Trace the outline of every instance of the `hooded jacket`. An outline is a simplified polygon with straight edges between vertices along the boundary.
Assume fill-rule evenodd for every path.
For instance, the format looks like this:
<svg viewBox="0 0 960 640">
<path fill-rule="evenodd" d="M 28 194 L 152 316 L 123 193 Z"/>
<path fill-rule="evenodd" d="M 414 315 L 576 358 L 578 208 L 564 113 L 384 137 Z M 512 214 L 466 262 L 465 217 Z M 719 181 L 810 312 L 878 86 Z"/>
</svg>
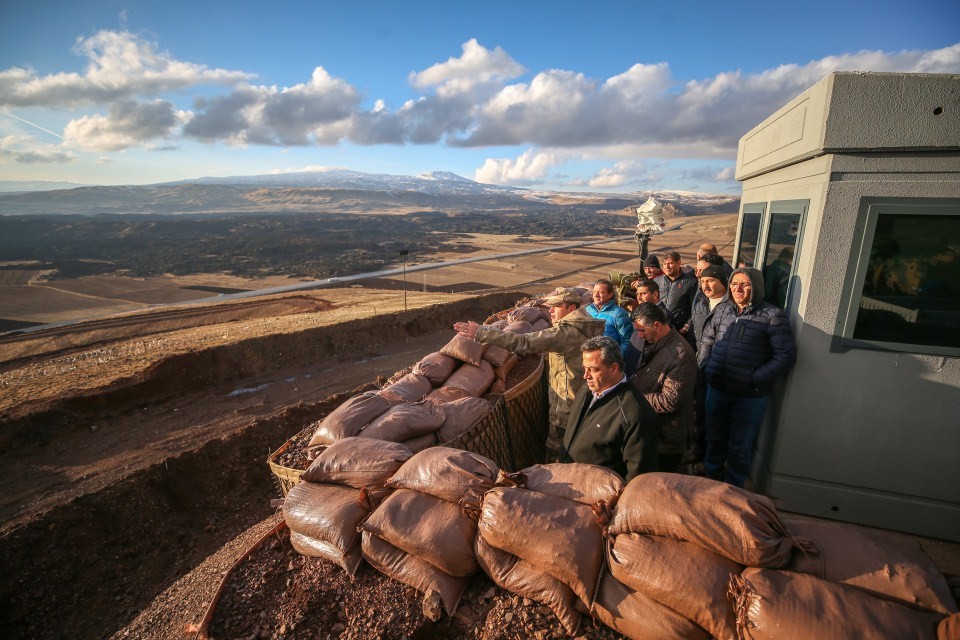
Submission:
<svg viewBox="0 0 960 640">
<path fill-rule="evenodd" d="M 603 334 L 605 326 L 604 320 L 592 318 L 583 308 L 578 308 L 565 316 L 554 326 L 541 331 L 520 335 L 501 331 L 483 324 L 478 329 L 474 340 L 479 343 L 499 346 L 520 355 L 539 353 L 548 353 L 548 378 L 551 398 L 550 407 L 550 423 L 561 428 L 566 426 L 569 405 L 578 390 L 584 383 L 580 347 L 587 339 Z"/>
<path fill-rule="evenodd" d="M 618 303 L 615 299 L 610 299 L 600 309 L 594 304 L 587 305 L 586 312 L 594 318 L 604 320 L 606 324 L 604 334 L 613 339 L 620 345 L 622 354 L 626 353 L 633 330 L 633 325 L 629 315 Z"/>
<path fill-rule="evenodd" d="M 788 372 L 796 361 L 796 348 L 789 320 L 784 310 L 764 301 L 764 283 L 760 271 L 752 268 L 737 268 L 730 277 L 742 273 L 749 277 L 752 285 L 750 302 L 741 311 L 728 292 L 705 323 L 697 355 L 700 366 L 708 384 L 731 394 L 758 397 L 768 395 L 776 378 Z"/>
</svg>

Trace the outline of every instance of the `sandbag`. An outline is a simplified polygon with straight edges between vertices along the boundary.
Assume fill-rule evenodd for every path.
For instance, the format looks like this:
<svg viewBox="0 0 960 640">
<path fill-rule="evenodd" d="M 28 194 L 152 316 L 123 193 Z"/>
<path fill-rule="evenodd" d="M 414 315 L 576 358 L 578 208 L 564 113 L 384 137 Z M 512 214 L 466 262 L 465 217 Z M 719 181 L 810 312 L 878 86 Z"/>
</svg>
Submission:
<svg viewBox="0 0 960 640">
<path fill-rule="evenodd" d="M 290 489 L 283 504 L 283 516 L 289 529 L 309 539 L 298 540 L 302 549 L 301 553 L 323 557 L 340 565 L 352 577 L 356 572 L 359 557 L 354 550 L 360 541 L 357 526 L 373 509 L 375 501 L 370 499 L 364 491 L 339 485 L 300 482 Z"/>
<path fill-rule="evenodd" d="M 791 536 L 768 498 L 724 483 L 700 477 L 657 472 L 638 475 L 627 484 L 616 506 L 607 534 L 642 533 L 689 541 L 745 566 L 776 568 L 786 566 L 794 548 L 806 543 Z"/>
<path fill-rule="evenodd" d="M 457 387 L 443 386 L 433 390 L 428 394 L 426 399 L 443 404 L 455 401 L 464 398 L 474 398 L 470 393 Z"/>
<path fill-rule="evenodd" d="M 467 577 L 473 575 L 478 569 L 474 548 L 477 529 L 475 521 L 462 513 L 458 505 L 417 491 L 401 489 L 389 495 L 361 526 L 361 530 L 371 532 L 398 548 L 429 563 L 445 573 L 457 577 Z"/>
<path fill-rule="evenodd" d="M 406 553 L 370 532 L 362 532 L 361 537 L 362 555 L 373 567 L 385 575 L 410 586 L 424 594 L 424 615 L 435 622 L 440 617 L 436 605 L 438 599 L 449 616 L 454 614 L 469 580 L 470 579 L 450 576 L 424 560 Z"/>
<path fill-rule="evenodd" d="M 509 323 L 506 319 L 499 319 L 489 323 L 488 326 L 489 326 L 502 331 Z"/>
<path fill-rule="evenodd" d="M 517 334 L 522 334 L 531 333 L 534 331 L 530 323 L 522 320 L 510 322 L 503 330 L 506 332 Z"/>
<path fill-rule="evenodd" d="M 300 477 L 307 482 L 340 484 L 356 488 L 379 488 L 414 454 L 409 448 L 399 443 L 390 443 L 355 437 L 341 440 L 326 447 Z"/>
<path fill-rule="evenodd" d="M 581 503 L 543 493 L 517 488 L 497 487 L 484 494 L 478 529 L 479 535 L 490 545 L 524 559 L 535 568 L 548 574 L 570 587 L 586 606 L 590 605 L 603 563 L 603 549 L 602 532 L 590 507 Z"/>
<path fill-rule="evenodd" d="M 524 321 L 532 325 L 539 320 L 544 320 L 544 315 L 540 308 L 535 306 L 518 307 L 508 312 L 507 317 L 508 323 L 512 323 Z"/>
<path fill-rule="evenodd" d="M 494 368 L 502 366 L 509 358 L 515 354 L 502 347 L 495 345 L 489 345 L 483 356 L 483 360 L 489 362 Z"/>
<path fill-rule="evenodd" d="M 412 403 L 405 403 L 393 406 L 380 416 L 372 421 L 360 431 L 359 436 L 395 442 L 401 442 L 430 433 L 435 433 L 445 421 L 445 413 L 438 403 L 427 401 Z"/>
<path fill-rule="evenodd" d="M 295 551 L 305 556 L 321 558 L 340 566 L 352 579 L 363 559 L 360 544 L 356 544 L 352 548 L 345 552 L 340 551 L 335 545 L 327 541 L 313 538 L 291 530 L 290 535 L 291 545 Z"/>
<path fill-rule="evenodd" d="M 630 589 L 606 573 L 601 580 L 596 600 L 591 608 L 591 615 L 613 629 L 633 640 L 705 640 L 710 637 L 707 632 L 688 619 L 641 593 Z"/>
<path fill-rule="evenodd" d="M 520 361 L 520 357 L 515 354 L 511 354 L 502 365 L 494 367 L 494 374 L 498 380 L 505 381 L 513 369 Z"/>
<path fill-rule="evenodd" d="M 539 318 L 531 324 L 531 328 L 533 332 L 542 331 L 551 327 L 550 321 L 543 318 Z"/>
<path fill-rule="evenodd" d="M 411 372 L 402 377 L 392 384 L 385 387 L 383 391 L 392 393 L 398 395 L 404 402 L 416 402 L 421 400 L 432 391 L 433 385 L 430 380 L 424 375 Z"/>
<path fill-rule="evenodd" d="M 734 613 L 726 597 L 730 576 L 741 574 L 742 566 L 694 544 L 662 537 L 637 534 L 620 534 L 608 541 L 607 562 L 612 576 L 627 587 L 643 594 L 689 619 L 719 640 L 736 640 L 736 627 Z"/>
<path fill-rule="evenodd" d="M 467 431 L 480 420 L 487 416 L 491 410 L 491 403 L 481 398 L 465 397 L 442 405 L 445 413 L 445 419 L 443 424 L 437 432 L 437 438 L 441 444 L 451 442 Z"/>
<path fill-rule="evenodd" d="M 445 346 L 441 348 L 440 353 L 449 356 L 458 360 L 475 366 L 479 366 L 482 360 L 484 354 L 488 347 L 462 335 L 456 334 Z"/>
<path fill-rule="evenodd" d="M 492 365 L 485 360 L 481 360 L 479 365 L 475 366 L 471 364 L 466 363 L 460 366 L 447 380 L 443 386 L 459 388 L 464 390 L 474 397 L 480 397 L 486 392 L 495 377 Z"/>
<path fill-rule="evenodd" d="M 899 539 L 881 531 L 870 531 L 845 523 L 784 517 L 783 520 L 791 534 L 809 539 L 816 547 L 817 553 L 803 553 L 795 550 L 787 569 L 859 588 L 878 596 L 892 598 L 914 606 L 948 615 L 957 611 L 948 583 L 931 559 L 915 540 Z"/>
<path fill-rule="evenodd" d="M 497 483 L 502 486 L 517 486 L 571 500 L 592 506 L 600 500 L 610 503 L 614 503 L 624 487 L 624 482 L 620 475 L 610 469 L 596 465 L 581 463 L 551 463 L 534 465 L 513 473 L 501 471 Z"/>
<path fill-rule="evenodd" d="M 395 489 L 408 489 L 428 494 L 455 504 L 459 503 L 468 493 L 481 494 L 493 486 L 499 470 L 495 462 L 481 455 L 463 450 L 439 446 L 427 449 L 416 454 L 400 467 L 385 485 Z"/>
<path fill-rule="evenodd" d="M 424 357 L 413 366 L 412 373 L 422 375 L 428 379 L 434 387 L 440 386 L 453 372 L 460 365 L 460 361 L 456 359 L 438 352 L 433 352 Z"/>
<path fill-rule="evenodd" d="M 423 450 L 438 444 L 436 433 L 431 433 L 406 440 L 402 443 L 406 446 L 415 454 Z"/>
<path fill-rule="evenodd" d="M 478 536 L 476 540 L 475 552 L 479 566 L 497 585 L 513 593 L 537 602 L 550 608 L 570 635 L 575 635 L 581 620 L 581 614 L 574 608 L 578 598 L 569 587 L 547 574 L 537 569 L 521 558 L 491 546 Z"/>
<path fill-rule="evenodd" d="M 345 401 L 341 405 L 320 421 L 308 446 L 314 446 L 324 444 L 330 444 L 347 437 L 356 436 L 364 426 L 387 411 L 392 405 L 391 401 L 373 390 L 356 395 Z"/>
<path fill-rule="evenodd" d="M 755 640 L 791 638 L 815 638 L 819 640 L 846 640 L 853 638 L 904 640 L 936 639 L 936 628 L 942 616 L 933 612 L 923 612 L 895 602 L 875 597 L 855 588 L 795 572 L 748 567 L 741 575 L 732 576 L 729 588 L 734 605 L 738 631 L 741 638 Z"/>
</svg>

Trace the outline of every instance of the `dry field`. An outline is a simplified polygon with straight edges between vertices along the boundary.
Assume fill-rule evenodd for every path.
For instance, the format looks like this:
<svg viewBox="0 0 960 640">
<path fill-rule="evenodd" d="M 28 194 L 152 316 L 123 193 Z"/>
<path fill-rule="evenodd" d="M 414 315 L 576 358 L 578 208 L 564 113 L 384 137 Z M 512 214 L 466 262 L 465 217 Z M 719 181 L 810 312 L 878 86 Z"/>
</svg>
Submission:
<svg viewBox="0 0 960 640">
<path fill-rule="evenodd" d="M 214 297 L 220 292 L 261 289 L 296 284 L 307 280 L 282 277 L 250 279 L 220 274 L 168 275 L 150 278 L 133 278 L 118 276 L 92 276 L 60 281 L 40 282 L 35 279 L 37 272 L 8 270 L 0 282 L 0 320 L 25 323 L 54 323 L 135 311 L 157 305 L 182 304 Z M 406 288 L 410 291 L 435 292 L 472 292 L 539 284 L 546 288 L 562 285 L 572 285 L 606 276 L 611 271 L 631 272 L 639 269 L 637 244 L 632 238 L 623 241 L 514 258 L 503 258 L 407 274 Z M 652 238 L 649 247 L 653 253 L 677 249 L 686 260 L 692 260 L 700 243 L 707 240 L 715 243 L 728 260 L 732 258 L 732 245 L 735 234 L 736 213 L 673 219 L 668 233 Z M 438 251 L 422 261 L 437 262 L 475 256 L 514 252 L 565 244 L 540 237 L 519 238 L 509 235 L 469 234 L 452 250 Z M 380 280 L 368 286 L 402 290 L 404 284 L 400 276 Z M 584 235 L 583 240 L 602 239 Z"/>
</svg>

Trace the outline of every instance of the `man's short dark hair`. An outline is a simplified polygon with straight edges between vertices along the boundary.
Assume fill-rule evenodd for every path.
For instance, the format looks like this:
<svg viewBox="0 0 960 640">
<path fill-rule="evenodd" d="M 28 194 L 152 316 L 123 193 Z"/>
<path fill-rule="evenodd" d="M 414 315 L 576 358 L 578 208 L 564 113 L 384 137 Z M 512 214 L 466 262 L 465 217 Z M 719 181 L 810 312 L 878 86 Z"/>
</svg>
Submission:
<svg viewBox="0 0 960 640">
<path fill-rule="evenodd" d="M 725 260 L 718 254 L 709 253 L 711 254 L 706 254 L 699 257 L 698 260 L 706 262 L 711 265 L 722 267 Z"/>
<path fill-rule="evenodd" d="M 618 297 L 617 294 L 617 290 L 613 282 L 607 279 L 599 279 L 595 282 L 595 286 L 599 284 L 604 286 L 607 290 L 613 294 L 615 301 Z"/>
<path fill-rule="evenodd" d="M 659 305 L 647 302 L 644 302 L 637 306 L 631 313 L 631 320 L 638 321 L 645 326 L 652 326 L 656 321 L 666 326 L 667 322 L 666 315 Z"/>
<path fill-rule="evenodd" d="M 590 338 L 581 345 L 580 349 L 582 353 L 585 352 L 600 351 L 600 358 L 601 362 L 609 366 L 613 364 L 617 364 L 620 370 L 624 371 L 624 362 L 621 350 L 619 344 L 609 336 L 601 335 Z"/>
<path fill-rule="evenodd" d="M 681 257 L 679 253 L 675 251 L 668 251 L 663 254 L 665 258 L 669 258 L 671 260 L 675 262 L 681 262 Z"/>
<path fill-rule="evenodd" d="M 638 292 L 641 287 L 646 287 L 650 293 L 651 292 L 660 293 L 660 289 L 658 284 L 655 280 L 645 279 L 640 282 L 637 286 Z"/>
</svg>

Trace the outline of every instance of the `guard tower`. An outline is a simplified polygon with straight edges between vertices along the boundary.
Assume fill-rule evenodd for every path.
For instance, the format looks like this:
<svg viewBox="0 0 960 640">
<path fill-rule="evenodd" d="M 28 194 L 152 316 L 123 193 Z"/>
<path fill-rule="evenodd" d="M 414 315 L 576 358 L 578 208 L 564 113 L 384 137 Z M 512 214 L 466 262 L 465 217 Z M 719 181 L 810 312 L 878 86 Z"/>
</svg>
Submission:
<svg viewBox="0 0 960 640">
<path fill-rule="evenodd" d="M 769 301 L 787 308 L 797 342 L 799 362 L 772 397 L 758 444 L 754 475 L 757 490 L 770 495 L 783 510 L 871 525 L 960 542 L 960 75 L 831 73 L 740 138 L 736 178 L 744 183 L 734 261 L 764 271 Z"/>
</svg>

